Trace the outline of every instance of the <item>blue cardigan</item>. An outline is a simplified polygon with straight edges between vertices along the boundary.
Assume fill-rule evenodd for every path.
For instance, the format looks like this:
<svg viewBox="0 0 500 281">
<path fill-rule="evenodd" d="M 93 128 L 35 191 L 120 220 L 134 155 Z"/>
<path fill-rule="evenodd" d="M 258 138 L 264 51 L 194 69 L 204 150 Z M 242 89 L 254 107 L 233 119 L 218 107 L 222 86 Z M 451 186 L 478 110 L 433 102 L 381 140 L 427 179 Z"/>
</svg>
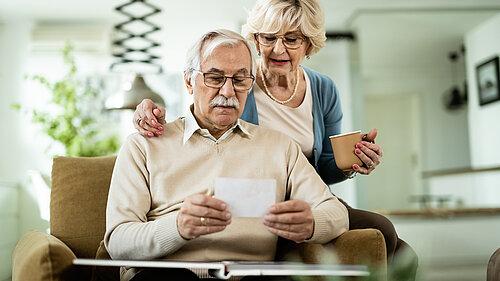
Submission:
<svg viewBox="0 0 500 281">
<path fill-rule="evenodd" d="M 329 136 L 339 134 L 341 130 L 341 121 L 343 116 L 339 94 L 336 86 L 332 79 L 327 76 L 302 66 L 306 72 L 310 80 L 313 103 L 314 134 L 313 155 L 311 162 L 325 183 L 330 184 L 336 183 L 346 179 L 341 170 L 336 166 Z M 246 121 L 258 125 L 258 115 L 253 88 L 249 93 L 245 104 L 244 111 L 241 118 Z"/>
</svg>

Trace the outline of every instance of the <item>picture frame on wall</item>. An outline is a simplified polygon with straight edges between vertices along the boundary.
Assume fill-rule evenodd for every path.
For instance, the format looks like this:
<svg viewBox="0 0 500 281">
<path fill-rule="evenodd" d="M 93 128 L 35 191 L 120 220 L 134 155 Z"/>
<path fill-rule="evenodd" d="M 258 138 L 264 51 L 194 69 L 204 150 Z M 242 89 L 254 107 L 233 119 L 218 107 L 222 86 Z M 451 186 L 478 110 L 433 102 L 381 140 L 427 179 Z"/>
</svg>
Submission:
<svg viewBox="0 0 500 281">
<path fill-rule="evenodd" d="M 476 67 L 476 71 L 478 91 L 479 97 L 479 102 L 480 106 L 491 103 L 495 101 L 500 100 L 500 87 L 499 82 L 500 78 L 499 71 L 499 57 L 497 56 L 480 64 Z"/>
</svg>

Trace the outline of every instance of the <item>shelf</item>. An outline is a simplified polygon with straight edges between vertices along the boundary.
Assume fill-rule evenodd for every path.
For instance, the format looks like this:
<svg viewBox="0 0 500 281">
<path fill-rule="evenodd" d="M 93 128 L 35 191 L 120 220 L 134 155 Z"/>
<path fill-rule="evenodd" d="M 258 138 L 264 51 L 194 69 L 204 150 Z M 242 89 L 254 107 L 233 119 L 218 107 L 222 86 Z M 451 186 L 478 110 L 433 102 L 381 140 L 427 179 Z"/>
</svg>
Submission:
<svg viewBox="0 0 500 281">
<path fill-rule="evenodd" d="M 483 172 L 500 171 L 500 166 L 492 166 L 494 167 L 475 168 L 469 167 L 450 169 L 441 170 L 433 171 L 427 171 L 422 173 L 422 177 L 424 178 L 428 178 L 440 176 L 454 175 L 457 174 L 479 173 Z"/>
</svg>

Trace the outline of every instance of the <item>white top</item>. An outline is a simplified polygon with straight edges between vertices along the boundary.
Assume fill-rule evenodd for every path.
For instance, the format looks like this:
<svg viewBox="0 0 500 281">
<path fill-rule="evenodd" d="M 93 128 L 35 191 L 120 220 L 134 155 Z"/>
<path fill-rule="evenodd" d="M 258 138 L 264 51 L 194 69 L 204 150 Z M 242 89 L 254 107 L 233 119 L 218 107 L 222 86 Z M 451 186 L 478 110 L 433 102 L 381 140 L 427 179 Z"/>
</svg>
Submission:
<svg viewBox="0 0 500 281">
<path fill-rule="evenodd" d="M 286 134 L 292 138 L 295 142 L 299 144 L 300 148 L 307 158 L 311 158 L 313 153 L 314 134 L 313 123 L 312 97 L 311 93 L 310 82 L 305 71 L 303 71 L 306 82 L 306 93 L 303 101 L 298 107 L 294 108 L 279 104 L 266 95 L 266 94 L 256 83 L 253 88 L 257 107 L 259 126 L 276 130 Z"/>
</svg>

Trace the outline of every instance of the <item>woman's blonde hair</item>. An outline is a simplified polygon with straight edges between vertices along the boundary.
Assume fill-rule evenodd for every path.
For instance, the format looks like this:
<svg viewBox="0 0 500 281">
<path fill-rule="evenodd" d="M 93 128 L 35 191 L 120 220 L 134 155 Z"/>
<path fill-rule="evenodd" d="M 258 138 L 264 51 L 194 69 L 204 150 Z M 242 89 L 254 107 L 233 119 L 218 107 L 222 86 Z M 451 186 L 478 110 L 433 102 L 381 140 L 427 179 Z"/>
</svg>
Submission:
<svg viewBox="0 0 500 281">
<path fill-rule="evenodd" d="M 326 39 L 324 27 L 324 17 L 322 9 L 317 0 L 258 0 L 248 15 L 247 23 L 242 26 L 242 33 L 245 38 L 253 42 L 255 33 L 285 33 L 290 31 L 299 30 L 307 37 L 312 46 L 311 50 L 305 55 L 312 55 L 318 52 L 325 44 Z"/>
</svg>

